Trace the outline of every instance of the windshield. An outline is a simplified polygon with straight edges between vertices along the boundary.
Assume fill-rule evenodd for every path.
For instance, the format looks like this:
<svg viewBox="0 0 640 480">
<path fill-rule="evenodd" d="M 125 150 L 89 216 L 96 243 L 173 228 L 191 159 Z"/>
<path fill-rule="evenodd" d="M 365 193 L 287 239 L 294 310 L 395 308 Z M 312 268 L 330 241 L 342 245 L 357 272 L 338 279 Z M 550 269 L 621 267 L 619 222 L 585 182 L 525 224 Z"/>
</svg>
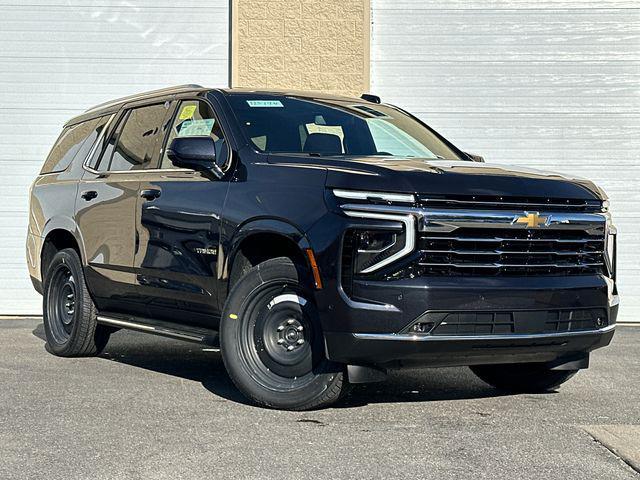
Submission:
<svg viewBox="0 0 640 480">
<path fill-rule="evenodd" d="M 409 116 L 392 107 L 359 101 L 312 99 L 287 96 L 242 94 L 229 94 L 228 99 L 246 136 L 259 151 L 269 153 L 293 153 L 313 155 L 350 155 L 367 156 L 374 155 L 396 157 L 416 157 L 434 159 L 461 160 L 455 153 L 431 131 Z"/>
</svg>

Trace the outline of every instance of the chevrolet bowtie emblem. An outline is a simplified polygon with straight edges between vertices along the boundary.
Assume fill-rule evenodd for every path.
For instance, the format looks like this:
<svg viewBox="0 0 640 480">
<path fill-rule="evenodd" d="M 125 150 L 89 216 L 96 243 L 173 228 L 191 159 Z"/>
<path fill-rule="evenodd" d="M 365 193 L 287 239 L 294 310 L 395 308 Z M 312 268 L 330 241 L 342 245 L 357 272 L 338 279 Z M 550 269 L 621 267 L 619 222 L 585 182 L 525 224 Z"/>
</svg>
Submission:
<svg viewBox="0 0 640 480">
<path fill-rule="evenodd" d="M 527 214 L 517 218 L 514 223 L 522 224 L 526 224 L 528 228 L 535 228 L 546 225 L 550 217 L 540 216 L 537 212 L 531 213 L 527 213 Z"/>
</svg>

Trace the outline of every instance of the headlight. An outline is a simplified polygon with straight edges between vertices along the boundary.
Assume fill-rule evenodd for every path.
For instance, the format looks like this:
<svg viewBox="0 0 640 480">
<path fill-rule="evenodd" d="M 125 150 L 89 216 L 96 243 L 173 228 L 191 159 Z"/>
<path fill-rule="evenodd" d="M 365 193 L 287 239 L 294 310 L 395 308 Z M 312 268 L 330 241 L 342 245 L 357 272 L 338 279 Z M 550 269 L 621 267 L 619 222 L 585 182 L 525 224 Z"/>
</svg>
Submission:
<svg viewBox="0 0 640 480">
<path fill-rule="evenodd" d="M 389 220 L 389 228 L 358 228 L 352 231 L 353 247 L 353 268 L 355 274 L 366 274 L 371 273 L 399 259 L 412 252 L 415 246 L 415 221 L 413 215 L 404 215 L 380 213 L 376 212 L 345 211 L 346 215 L 359 218 L 377 220 Z"/>
<path fill-rule="evenodd" d="M 355 242 L 354 273 L 367 273 L 371 271 L 371 267 L 375 267 L 385 260 L 396 254 L 401 250 L 405 243 L 405 235 L 404 231 L 364 230 L 357 230 L 355 233 Z"/>
</svg>

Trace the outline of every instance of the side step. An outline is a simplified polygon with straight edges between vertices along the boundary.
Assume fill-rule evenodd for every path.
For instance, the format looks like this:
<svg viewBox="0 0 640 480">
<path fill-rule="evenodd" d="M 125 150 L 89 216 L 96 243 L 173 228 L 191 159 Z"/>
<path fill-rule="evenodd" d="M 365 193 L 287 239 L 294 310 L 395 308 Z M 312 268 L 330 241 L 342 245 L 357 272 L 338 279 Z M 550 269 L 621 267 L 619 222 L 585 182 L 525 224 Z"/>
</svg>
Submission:
<svg viewBox="0 0 640 480">
<path fill-rule="evenodd" d="M 111 314 L 98 314 L 97 318 L 98 323 L 115 327 L 129 329 L 177 339 L 198 343 L 214 347 L 219 349 L 219 336 L 216 330 L 190 326 L 140 317 Z"/>
</svg>

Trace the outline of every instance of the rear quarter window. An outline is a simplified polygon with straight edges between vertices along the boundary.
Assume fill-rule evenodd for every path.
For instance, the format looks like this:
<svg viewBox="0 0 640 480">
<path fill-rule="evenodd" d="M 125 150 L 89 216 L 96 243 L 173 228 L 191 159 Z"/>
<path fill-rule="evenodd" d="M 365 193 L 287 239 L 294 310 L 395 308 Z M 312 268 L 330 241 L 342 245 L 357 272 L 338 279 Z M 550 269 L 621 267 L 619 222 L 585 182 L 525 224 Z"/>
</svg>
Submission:
<svg viewBox="0 0 640 480">
<path fill-rule="evenodd" d="M 101 117 L 74 125 L 65 127 L 54 145 L 41 170 L 41 174 L 60 172 L 66 170 L 75 158 L 81 156 L 83 159 L 88 153 L 107 120 L 107 117 Z"/>
</svg>

